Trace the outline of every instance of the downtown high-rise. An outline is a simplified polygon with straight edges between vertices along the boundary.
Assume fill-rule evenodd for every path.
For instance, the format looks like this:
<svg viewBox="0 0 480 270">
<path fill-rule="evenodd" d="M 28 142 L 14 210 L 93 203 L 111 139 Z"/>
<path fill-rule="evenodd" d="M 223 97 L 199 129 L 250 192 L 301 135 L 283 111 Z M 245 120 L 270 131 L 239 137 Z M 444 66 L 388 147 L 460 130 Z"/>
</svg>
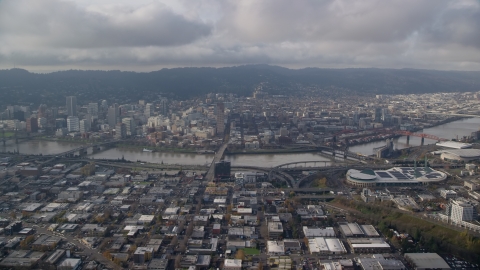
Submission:
<svg viewBox="0 0 480 270">
<path fill-rule="evenodd" d="M 77 116 L 77 101 L 76 96 L 68 96 L 66 99 L 66 108 L 67 116 Z"/>
</svg>

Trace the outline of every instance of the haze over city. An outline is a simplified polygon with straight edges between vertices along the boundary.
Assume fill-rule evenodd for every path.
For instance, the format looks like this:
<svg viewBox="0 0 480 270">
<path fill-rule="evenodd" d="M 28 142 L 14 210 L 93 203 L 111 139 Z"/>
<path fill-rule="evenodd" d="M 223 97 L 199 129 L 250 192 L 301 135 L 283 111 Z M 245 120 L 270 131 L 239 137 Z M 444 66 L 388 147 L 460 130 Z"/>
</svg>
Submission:
<svg viewBox="0 0 480 270">
<path fill-rule="evenodd" d="M 46 72 L 69 69 L 89 69 L 143 71 L 157 70 L 166 67 L 217 67 L 250 64 L 270 64 L 293 68 L 315 67 L 330 68 L 364 67 L 433 69 L 446 70 L 480 70 L 480 2 L 473 0 L 432 0 L 420 1 L 408 0 L 382 1 L 376 0 L 354 1 L 314 1 L 304 0 L 292 2 L 284 0 L 246 1 L 201 0 L 197 1 L 109 0 L 43 0 L 2 0 L 0 4 L 0 69 L 17 67 L 36 72 Z"/>
<path fill-rule="evenodd" d="M 0 0 L 0 269 L 91 270 L 107 269 L 164 270 L 377 270 L 480 269 L 480 2 L 472 0 L 361 0 L 297 0 Z"/>
</svg>

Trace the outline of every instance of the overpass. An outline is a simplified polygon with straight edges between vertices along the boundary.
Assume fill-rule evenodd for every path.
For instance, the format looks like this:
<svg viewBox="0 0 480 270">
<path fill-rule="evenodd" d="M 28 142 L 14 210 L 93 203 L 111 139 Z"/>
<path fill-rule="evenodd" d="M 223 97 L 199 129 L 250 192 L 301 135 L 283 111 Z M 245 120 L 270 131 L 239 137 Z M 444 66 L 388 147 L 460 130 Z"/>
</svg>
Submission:
<svg viewBox="0 0 480 270">
<path fill-rule="evenodd" d="M 215 154 L 214 158 L 207 172 L 205 177 L 207 181 L 213 181 L 214 179 L 215 174 L 214 173 L 215 167 L 215 163 L 218 162 L 223 158 L 224 154 L 225 151 L 228 145 L 228 142 L 227 142 L 223 144 Z"/>
</svg>

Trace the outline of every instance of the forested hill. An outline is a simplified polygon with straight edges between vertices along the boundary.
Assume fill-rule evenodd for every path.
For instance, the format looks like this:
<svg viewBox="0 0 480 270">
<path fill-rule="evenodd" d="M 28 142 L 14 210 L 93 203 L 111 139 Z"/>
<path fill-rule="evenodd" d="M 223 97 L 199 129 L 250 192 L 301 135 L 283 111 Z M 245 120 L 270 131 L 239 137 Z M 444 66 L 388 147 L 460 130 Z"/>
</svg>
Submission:
<svg viewBox="0 0 480 270">
<path fill-rule="evenodd" d="M 162 93 L 180 99 L 193 97 L 212 92 L 235 93 L 242 95 L 251 95 L 255 87 L 262 83 L 265 90 L 275 95 L 300 91 L 305 87 L 315 87 L 323 90 L 327 93 L 333 89 L 336 95 L 349 92 L 363 93 L 367 95 L 445 92 L 461 92 L 480 91 L 480 72 L 401 69 L 376 69 L 372 68 L 352 69 L 330 69 L 308 68 L 296 70 L 266 65 L 247 65 L 243 66 L 220 68 L 174 68 L 145 73 L 113 71 L 92 71 L 72 70 L 41 74 L 32 73 L 21 69 L 0 70 L 0 103 L 30 103 L 65 104 L 65 96 L 72 95 L 78 96 L 80 102 L 95 101 L 101 99 L 116 99 L 122 101 L 150 98 Z"/>
</svg>

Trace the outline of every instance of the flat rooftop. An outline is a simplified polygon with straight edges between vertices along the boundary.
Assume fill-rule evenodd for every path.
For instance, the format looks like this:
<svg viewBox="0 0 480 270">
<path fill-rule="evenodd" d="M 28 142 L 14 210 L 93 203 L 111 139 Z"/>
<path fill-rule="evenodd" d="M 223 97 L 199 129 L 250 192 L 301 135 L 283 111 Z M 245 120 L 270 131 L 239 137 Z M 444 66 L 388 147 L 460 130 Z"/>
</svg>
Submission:
<svg viewBox="0 0 480 270">
<path fill-rule="evenodd" d="M 472 146 L 472 144 L 461 143 L 459 142 L 450 141 L 446 141 L 444 142 L 440 142 L 436 143 L 437 146 L 449 148 L 456 149 L 460 149 L 471 148 Z"/>
<path fill-rule="evenodd" d="M 450 266 L 446 263 L 444 259 L 440 257 L 437 253 L 407 253 L 404 255 L 406 259 L 410 261 L 414 264 L 416 268 L 423 269 L 450 269 Z"/>
</svg>

